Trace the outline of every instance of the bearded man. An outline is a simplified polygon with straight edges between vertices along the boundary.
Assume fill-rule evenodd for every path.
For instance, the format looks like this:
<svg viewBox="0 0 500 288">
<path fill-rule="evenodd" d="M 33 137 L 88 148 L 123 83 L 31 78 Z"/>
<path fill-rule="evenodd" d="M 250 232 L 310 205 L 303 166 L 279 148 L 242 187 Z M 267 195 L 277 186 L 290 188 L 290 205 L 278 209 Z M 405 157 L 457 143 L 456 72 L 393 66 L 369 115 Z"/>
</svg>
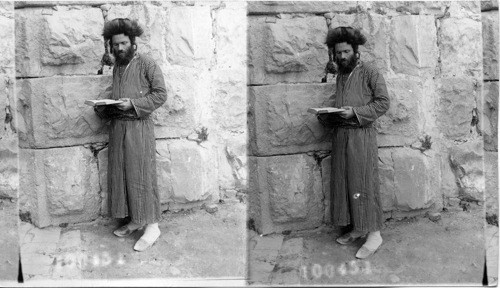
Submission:
<svg viewBox="0 0 500 288">
<path fill-rule="evenodd" d="M 136 38 L 142 34 L 143 30 L 136 21 L 120 18 L 106 23 L 103 30 L 104 41 L 109 41 L 115 60 L 112 86 L 106 90 L 106 98 L 124 101 L 119 104 L 95 108 L 96 113 L 102 118 L 110 119 L 108 155 L 108 186 L 110 198 L 110 207 L 111 215 L 116 218 L 130 217 L 130 222 L 113 232 L 117 237 L 125 237 L 137 230 L 146 226 L 144 233 L 134 246 L 134 250 L 143 251 L 152 246 L 161 234 L 158 225 L 161 218 L 161 211 L 159 193 L 157 185 L 154 126 L 150 114 L 164 103 L 167 97 L 163 75 L 159 66 L 150 58 L 137 52 Z"/>
<path fill-rule="evenodd" d="M 379 193 L 377 133 L 372 123 L 389 109 L 389 99 L 384 78 L 374 64 L 361 61 L 358 47 L 366 42 L 366 38 L 359 30 L 348 27 L 339 27 L 328 31 L 326 43 L 338 67 L 338 74 L 336 78 L 336 92 L 332 107 L 346 109 L 342 112 L 331 114 L 321 114 L 317 117 L 323 125 L 333 127 L 332 151 L 331 156 L 332 161 L 331 188 L 331 214 L 333 224 L 339 226 L 352 226 L 352 231 L 337 238 L 337 242 L 344 245 L 349 244 L 361 237 L 368 235 L 365 244 L 357 251 L 356 258 L 365 259 L 375 252 L 382 243 L 380 230 L 383 226 L 382 209 Z"/>
</svg>

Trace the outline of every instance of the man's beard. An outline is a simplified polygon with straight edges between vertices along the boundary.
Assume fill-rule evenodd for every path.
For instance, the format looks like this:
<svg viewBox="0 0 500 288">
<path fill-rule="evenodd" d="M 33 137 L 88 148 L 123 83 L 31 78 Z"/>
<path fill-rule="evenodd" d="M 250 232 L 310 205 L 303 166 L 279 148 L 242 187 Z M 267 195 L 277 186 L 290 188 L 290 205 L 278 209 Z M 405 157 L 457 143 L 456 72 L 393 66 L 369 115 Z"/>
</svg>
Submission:
<svg viewBox="0 0 500 288">
<path fill-rule="evenodd" d="M 342 73 L 349 73 L 356 67 L 358 60 L 354 53 L 352 56 L 351 56 L 347 59 L 343 61 L 340 59 L 336 59 L 336 61 L 335 61 L 338 66 L 339 72 Z"/>
<path fill-rule="evenodd" d="M 121 54 L 120 52 L 115 50 L 114 49 L 113 54 L 115 57 L 116 63 L 119 65 L 125 65 L 129 63 L 132 60 L 135 55 L 135 50 L 132 45 L 129 48 L 124 51 L 121 51 Z"/>
</svg>

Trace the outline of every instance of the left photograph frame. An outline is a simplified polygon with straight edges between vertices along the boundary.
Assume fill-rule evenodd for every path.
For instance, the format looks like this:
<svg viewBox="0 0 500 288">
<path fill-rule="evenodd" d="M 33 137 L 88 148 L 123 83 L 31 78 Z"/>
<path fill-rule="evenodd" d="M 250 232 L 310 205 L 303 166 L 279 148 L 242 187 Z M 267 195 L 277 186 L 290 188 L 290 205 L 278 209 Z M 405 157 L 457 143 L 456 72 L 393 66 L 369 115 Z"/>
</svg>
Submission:
<svg viewBox="0 0 500 288">
<path fill-rule="evenodd" d="M 247 170 L 246 163 L 246 3 L 209 1 L 187 3 L 142 1 L 22 1 L 10 3 L 13 37 L 11 107 L 14 112 L 19 183 L 17 196 L 19 219 L 19 243 L 23 283 L 35 285 L 42 283 L 113 283 L 130 285 L 146 283 L 172 285 L 244 285 L 246 273 L 246 201 Z M 130 104 L 95 108 L 84 102 L 99 99 L 121 100 Z M 105 26 L 114 21 L 119 24 L 113 35 L 104 35 Z M 133 21 L 139 28 L 126 26 Z"/>
</svg>

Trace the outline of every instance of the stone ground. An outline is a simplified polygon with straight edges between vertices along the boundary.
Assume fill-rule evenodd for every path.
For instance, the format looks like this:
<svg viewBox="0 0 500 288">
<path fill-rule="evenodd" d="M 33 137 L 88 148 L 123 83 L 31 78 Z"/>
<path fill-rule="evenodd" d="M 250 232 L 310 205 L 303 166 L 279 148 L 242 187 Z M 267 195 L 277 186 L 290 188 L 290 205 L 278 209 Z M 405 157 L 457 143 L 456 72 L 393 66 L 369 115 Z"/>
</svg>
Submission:
<svg viewBox="0 0 500 288">
<path fill-rule="evenodd" d="M 412 285 L 431 284 L 482 285 L 485 249 L 487 244 L 488 258 L 489 285 L 496 285 L 498 274 L 498 227 L 489 225 L 484 234 L 484 211 L 482 206 L 471 204 L 468 211 L 461 211 L 457 208 L 441 213 L 441 220 L 434 222 L 422 216 L 396 221 L 388 221 L 382 232 L 384 242 L 379 250 L 367 260 L 357 260 L 354 255 L 364 242 L 360 239 L 351 245 L 343 246 L 333 241 L 340 235 L 340 231 L 326 226 L 314 230 L 294 233 L 288 235 L 276 234 L 261 236 L 250 230 L 249 237 L 249 283 L 259 285 L 292 285 L 296 284 L 309 285 L 325 285 L 329 284 L 346 285 Z"/>
<path fill-rule="evenodd" d="M 14 284 L 17 280 L 19 255 L 18 257 L 18 248 L 19 246 L 17 225 L 18 221 L 17 204 L 9 199 L 0 199 L 0 227 L 2 227 L 2 233 L 0 233 L 0 283 L 9 283 L 13 280 Z"/>
<path fill-rule="evenodd" d="M 214 283 L 218 285 L 243 285 L 246 271 L 245 227 L 246 205 L 236 200 L 217 205 L 218 210 L 211 214 L 204 209 L 196 208 L 175 213 L 169 212 L 163 214 L 163 219 L 159 224 L 162 234 L 155 244 L 145 252 L 135 252 L 132 248 L 143 232 L 139 230 L 126 238 L 118 238 L 111 233 L 120 225 L 119 221 L 107 219 L 99 219 L 91 223 L 72 225 L 65 228 L 55 227 L 40 229 L 21 221 L 20 233 L 22 238 L 21 254 L 24 279 L 25 284 L 34 285 L 47 282 L 54 284 L 63 283 L 75 284 L 88 283 L 110 285 L 109 279 L 116 279 L 115 284 L 135 285 L 168 285 L 189 286 Z M 88 282 L 81 282 L 89 279 L 93 279 Z"/>
</svg>

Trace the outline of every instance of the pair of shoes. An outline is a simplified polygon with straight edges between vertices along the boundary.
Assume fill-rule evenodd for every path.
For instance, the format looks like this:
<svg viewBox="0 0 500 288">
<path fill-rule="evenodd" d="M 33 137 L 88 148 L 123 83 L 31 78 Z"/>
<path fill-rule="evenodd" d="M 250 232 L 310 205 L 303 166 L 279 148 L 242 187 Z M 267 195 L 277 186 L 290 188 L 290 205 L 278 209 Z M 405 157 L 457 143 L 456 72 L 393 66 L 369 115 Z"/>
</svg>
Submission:
<svg viewBox="0 0 500 288">
<path fill-rule="evenodd" d="M 136 228 L 129 228 L 129 224 L 128 224 L 121 227 L 113 232 L 116 236 L 120 237 L 124 237 L 128 236 L 137 230 L 141 228 L 140 226 Z"/>
<path fill-rule="evenodd" d="M 367 258 L 373 254 L 378 250 L 378 246 L 375 250 L 372 250 L 363 245 L 357 252 L 356 254 L 356 258 L 360 259 L 364 259 Z"/>
<path fill-rule="evenodd" d="M 340 237 L 337 238 L 336 241 L 337 242 L 342 245 L 346 245 L 351 243 L 355 241 L 355 240 L 364 236 L 364 234 L 355 235 L 354 236 L 352 232 L 344 234 Z"/>
<path fill-rule="evenodd" d="M 134 250 L 140 252 L 144 251 L 155 244 L 157 239 L 158 239 L 161 234 L 160 230 L 158 228 L 154 229 L 150 229 L 149 232 L 147 227 L 146 230 L 143 236 L 138 240 L 134 246 Z"/>
</svg>

